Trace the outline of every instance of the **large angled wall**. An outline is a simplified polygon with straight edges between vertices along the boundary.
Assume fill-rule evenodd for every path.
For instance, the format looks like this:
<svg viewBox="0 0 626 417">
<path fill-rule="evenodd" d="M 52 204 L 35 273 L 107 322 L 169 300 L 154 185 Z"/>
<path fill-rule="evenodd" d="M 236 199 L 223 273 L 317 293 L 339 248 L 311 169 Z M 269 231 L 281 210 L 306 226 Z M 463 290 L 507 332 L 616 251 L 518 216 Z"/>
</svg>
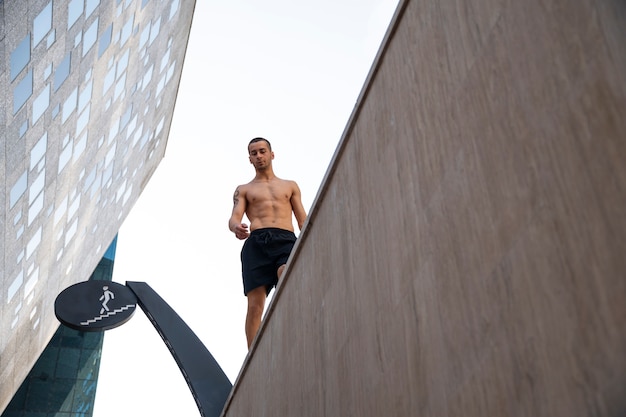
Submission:
<svg viewBox="0 0 626 417">
<path fill-rule="evenodd" d="M 618 0 L 463 0 L 401 1 L 392 26 L 340 144 L 271 309 L 225 409 L 224 416 L 623 416 L 626 412 L 626 92 L 626 3 Z"/>
</svg>

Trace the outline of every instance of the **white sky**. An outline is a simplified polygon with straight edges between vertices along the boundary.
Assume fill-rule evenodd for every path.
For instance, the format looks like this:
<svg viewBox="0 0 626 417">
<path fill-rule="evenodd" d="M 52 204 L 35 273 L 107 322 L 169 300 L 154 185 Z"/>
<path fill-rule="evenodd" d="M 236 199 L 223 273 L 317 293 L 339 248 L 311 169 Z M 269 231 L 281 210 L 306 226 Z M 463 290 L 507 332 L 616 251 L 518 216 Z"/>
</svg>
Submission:
<svg viewBox="0 0 626 417">
<path fill-rule="evenodd" d="M 397 0 L 320 0 L 313 2 L 286 0 L 198 0 L 172 125 L 165 157 L 120 230 L 113 278 L 115 282 L 144 281 L 157 291 L 194 330 L 234 383 L 247 353 L 244 326 L 246 304 L 241 281 L 239 256 L 242 243 L 228 230 L 227 223 L 232 207 L 232 196 L 236 186 L 252 179 L 254 171 L 247 158 L 247 142 L 258 135 L 270 139 L 275 153 L 274 170 L 278 177 L 297 181 L 301 189 L 305 208 L 309 211 L 397 5 Z M 192 416 L 200 414 L 176 363 L 140 308 L 128 323 L 106 333 L 97 392 L 94 417 L 155 416 Z"/>
</svg>

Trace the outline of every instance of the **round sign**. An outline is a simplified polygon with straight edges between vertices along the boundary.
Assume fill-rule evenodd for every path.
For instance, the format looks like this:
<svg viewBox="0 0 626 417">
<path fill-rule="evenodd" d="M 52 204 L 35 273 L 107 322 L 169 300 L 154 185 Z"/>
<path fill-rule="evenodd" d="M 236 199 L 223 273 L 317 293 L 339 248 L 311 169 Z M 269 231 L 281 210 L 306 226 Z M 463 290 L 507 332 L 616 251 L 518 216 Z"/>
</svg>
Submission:
<svg viewBox="0 0 626 417">
<path fill-rule="evenodd" d="M 75 284 L 62 291 L 55 300 L 55 314 L 59 321 L 70 328 L 86 332 L 102 331 L 114 328 L 123 324 L 131 318 L 136 308 L 137 299 L 134 293 L 127 287 L 121 284 L 110 281 L 91 280 Z"/>
</svg>

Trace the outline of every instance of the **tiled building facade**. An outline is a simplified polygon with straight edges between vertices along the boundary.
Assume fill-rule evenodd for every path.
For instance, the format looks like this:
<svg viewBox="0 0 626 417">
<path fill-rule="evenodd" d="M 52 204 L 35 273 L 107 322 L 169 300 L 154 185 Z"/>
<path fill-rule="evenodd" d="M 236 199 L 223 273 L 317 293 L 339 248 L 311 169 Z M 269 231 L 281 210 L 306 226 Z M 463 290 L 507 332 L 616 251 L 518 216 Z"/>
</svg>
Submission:
<svg viewBox="0 0 626 417">
<path fill-rule="evenodd" d="M 53 312 L 54 299 L 61 290 L 74 283 L 88 279 L 164 155 L 187 44 L 195 2 L 176 0 L 0 0 L 0 174 L 2 190 L 0 194 L 0 306 L 0 411 L 4 409 L 53 335 L 58 324 Z"/>
</svg>

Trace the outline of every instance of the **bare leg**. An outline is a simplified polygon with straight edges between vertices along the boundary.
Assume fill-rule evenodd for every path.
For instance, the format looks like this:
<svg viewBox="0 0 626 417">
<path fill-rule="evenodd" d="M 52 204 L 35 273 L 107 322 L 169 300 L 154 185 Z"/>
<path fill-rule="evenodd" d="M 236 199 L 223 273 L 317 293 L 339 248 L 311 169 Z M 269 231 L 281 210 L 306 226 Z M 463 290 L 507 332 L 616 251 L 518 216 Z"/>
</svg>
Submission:
<svg viewBox="0 0 626 417">
<path fill-rule="evenodd" d="M 286 266 L 286 264 L 281 265 L 278 269 L 277 272 L 278 279 L 280 279 L 284 270 Z"/>
<path fill-rule="evenodd" d="M 265 286 L 260 286 L 247 293 L 248 303 L 248 307 L 245 325 L 245 329 L 248 347 L 250 347 L 257 333 L 261 323 L 266 297 L 266 290 Z"/>
</svg>

